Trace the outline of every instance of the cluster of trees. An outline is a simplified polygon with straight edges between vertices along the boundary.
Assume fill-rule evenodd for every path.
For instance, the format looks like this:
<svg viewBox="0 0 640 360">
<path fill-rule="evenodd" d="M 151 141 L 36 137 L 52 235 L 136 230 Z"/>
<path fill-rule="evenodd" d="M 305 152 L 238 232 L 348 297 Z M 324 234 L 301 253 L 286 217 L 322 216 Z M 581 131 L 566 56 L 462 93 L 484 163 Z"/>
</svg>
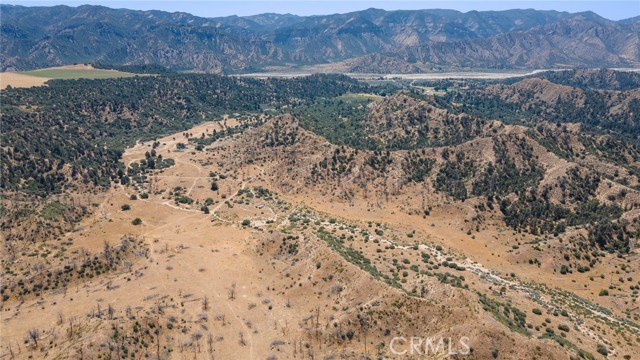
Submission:
<svg viewBox="0 0 640 360">
<path fill-rule="evenodd" d="M 190 136 L 188 139 L 189 143 L 195 144 L 195 149 L 200 151 L 206 146 L 211 144 L 220 139 L 233 136 L 233 135 L 241 133 L 250 128 L 259 126 L 264 122 L 259 120 L 255 121 L 245 121 L 241 120 L 241 124 L 237 126 L 233 127 L 227 127 L 219 131 L 215 129 L 207 136 L 203 134 L 199 137 Z M 180 143 L 176 145 L 181 145 L 182 150 L 187 146 L 184 144 Z"/>
<path fill-rule="evenodd" d="M 351 170 L 355 164 L 355 151 L 346 147 L 342 146 L 335 149 L 330 158 L 326 157 L 317 164 L 313 165 L 311 172 L 313 178 L 323 177 L 334 178 L 339 178 L 351 171 Z"/>
<path fill-rule="evenodd" d="M 523 139 L 512 135 L 507 139 L 503 138 L 494 140 L 495 164 L 490 162 L 479 177 L 474 183 L 472 193 L 477 196 L 484 195 L 490 197 L 498 195 L 503 196 L 512 193 L 519 193 L 533 187 L 537 187 L 544 174 L 544 170 L 539 165 L 535 159 L 532 147 Z M 510 155 L 508 149 L 508 144 L 515 147 L 523 163 L 519 168 Z"/>
<path fill-rule="evenodd" d="M 513 201 L 503 198 L 500 203 L 500 208 L 504 215 L 505 223 L 517 230 L 527 230 L 534 234 L 554 233 L 556 234 L 564 232 L 568 226 L 587 225 L 610 223 L 620 217 L 622 211 L 617 205 L 609 205 L 601 203 L 597 200 L 590 200 L 579 204 L 573 209 L 567 206 L 556 204 L 549 199 L 546 192 L 539 194 L 535 191 L 520 194 L 517 200 Z"/>
<path fill-rule="evenodd" d="M 167 75 L 95 80 L 52 80 L 44 87 L 3 90 L 3 100 L 0 107 L 3 129 L 0 140 L 5 146 L 0 149 L 1 170 L 0 191 L 17 190 L 41 196 L 61 192 L 80 183 L 90 186 L 108 186 L 112 180 L 118 180 L 118 169 L 123 169 L 119 160 L 125 147 L 132 145 L 139 139 L 148 140 L 170 133 L 184 130 L 202 121 L 219 117 L 224 113 L 239 112 L 259 112 L 264 106 L 277 107 L 313 100 L 317 97 L 334 97 L 350 91 L 361 91 L 365 86 L 345 76 L 333 75 L 320 75 L 291 79 L 255 79 L 196 74 Z"/>
<path fill-rule="evenodd" d="M 407 181 L 411 181 L 419 183 L 424 181 L 430 174 L 436 162 L 434 158 L 427 156 L 425 149 L 423 149 L 419 152 L 408 152 L 402 162 L 403 171 L 407 174 Z"/>
<path fill-rule="evenodd" d="M 455 107 L 448 102 L 439 98 L 426 98 L 422 95 L 411 92 L 404 92 L 402 96 L 403 102 L 396 104 L 391 101 L 382 105 L 382 113 L 373 113 L 367 106 L 372 100 L 368 98 L 343 98 L 323 99 L 293 108 L 293 114 L 300 122 L 301 127 L 320 135 L 337 145 L 346 145 L 353 148 L 369 150 L 411 150 L 431 147 L 457 145 L 483 134 L 487 121 L 462 114 L 451 112 Z M 447 110 L 444 114 L 432 115 L 435 108 Z"/>
<path fill-rule="evenodd" d="M 95 63 L 91 65 L 95 68 L 100 69 L 118 70 L 117 71 L 139 74 L 169 74 L 174 72 L 161 65 L 155 64 L 146 64 L 124 65 L 103 64 L 99 63 Z"/>
<path fill-rule="evenodd" d="M 158 143 L 156 142 L 153 149 L 145 153 L 145 159 L 140 160 L 140 162 L 134 162 L 127 169 L 126 175 L 120 168 L 116 173 L 121 184 L 126 185 L 132 180 L 138 183 L 143 183 L 147 181 L 146 175 L 154 170 L 159 170 L 171 167 L 176 163 L 172 158 L 163 158 L 161 154 L 157 154 L 155 148 Z"/>
<path fill-rule="evenodd" d="M 621 222 L 601 221 L 603 222 L 598 222 L 589 227 L 588 238 L 592 245 L 594 245 L 612 252 L 616 251 L 618 252 L 627 253 L 630 249 L 631 240 L 638 238 L 638 231 L 631 230 L 626 222 Z"/>
<path fill-rule="evenodd" d="M 422 105 L 405 113 L 395 114 L 385 114 L 384 129 L 372 129 L 373 132 L 380 132 L 386 148 L 393 149 L 409 150 L 442 146 L 451 146 L 460 144 L 482 135 L 486 124 L 484 119 L 473 118 L 465 114 L 455 115 L 448 114 L 438 115 L 434 118 L 428 114 L 433 110 L 423 101 Z M 442 108 L 448 109 L 449 105 Z"/>
<path fill-rule="evenodd" d="M 504 215 L 505 223 L 517 230 L 526 230 L 536 234 L 552 233 L 557 234 L 564 232 L 569 226 L 587 226 L 590 244 L 609 251 L 628 251 L 630 246 L 629 239 L 638 235 L 620 219 L 623 212 L 622 208 L 616 204 L 605 204 L 596 199 L 596 190 L 600 182 L 600 176 L 593 174 L 583 174 L 576 168 L 572 168 L 567 172 L 567 176 L 561 179 L 557 186 L 556 192 L 559 196 L 555 201 L 551 199 L 553 188 L 546 186 L 540 192 L 534 188 L 528 191 L 521 192 L 517 200 L 513 201 L 503 198 L 500 202 L 500 208 Z"/>
<path fill-rule="evenodd" d="M 384 151 L 374 150 L 365 160 L 365 164 L 367 165 L 372 169 L 383 174 L 387 172 L 388 166 L 393 163 L 393 159 L 389 150 Z"/>
<path fill-rule="evenodd" d="M 587 154 L 594 156 L 604 162 L 614 164 L 622 169 L 618 169 L 611 174 L 604 174 L 608 178 L 625 186 L 629 186 L 633 175 L 640 180 L 640 169 L 634 164 L 640 161 L 640 146 L 636 140 L 614 134 L 598 134 L 585 131 L 577 133 L 568 130 L 566 125 L 558 123 L 554 125 L 539 125 L 534 129 L 529 130 L 528 134 L 548 150 L 561 158 L 571 161 L 582 158 Z M 630 176 L 624 173 L 623 168 L 627 170 Z"/>
<path fill-rule="evenodd" d="M 298 124 L 286 124 L 282 121 L 276 120 L 271 128 L 265 134 L 264 145 L 268 147 L 287 146 L 294 145 L 298 137 Z"/>
<path fill-rule="evenodd" d="M 446 148 L 442 154 L 445 161 L 441 167 L 436 177 L 434 185 L 435 189 L 452 197 L 456 200 L 465 200 L 468 196 L 468 192 L 466 187 L 466 183 L 475 173 L 477 169 L 476 163 L 472 160 L 468 160 L 463 152 L 457 152 L 452 156 Z"/>
<path fill-rule="evenodd" d="M 615 71 L 608 69 L 589 70 L 581 69 L 571 69 L 562 71 L 551 71 L 532 75 L 538 78 L 546 79 L 554 83 L 585 89 L 616 90 L 631 90 L 640 88 L 640 74 L 635 72 L 627 71 Z"/>
<path fill-rule="evenodd" d="M 331 142 L 338 145 L 345 145 L 359 149 L 377 149 L 382 145 L 368 134 L 364 123 L 364 119 L 367 114 L 366 105 L 369 101 L 348 101 L 333 98 L 335 99 L 323 99 L 293 109 L 294 116 L 299 120 L 300 126 L 319 135 L 324 137 Z"/>
<path fill-rule="evenodd" d="M 101 252 L 92 254 L 84 250 L 58 266 L 45 268 L 41 266 L 35 267 L 39 271 L 11 273 L 12 278 L 0 291 L 5 302 L 8 298 L 23 297 L 29 294 L 36 294 L 61 288 L 65 288 L 75 280 L 86 278 L 92 278 L 101 274 L 121 268 L 129 270 L 131 265 L 130 259 L 135 252 L 139 252 L 144 249 L 135 240 L 128 236 L 124 236 L 116 247 L 105 242 Z"/>
<path fill-rule="evenodd" d="M 534 89 L 521 89 L 517 91 L 517 99 L 501 97 L 501 94 L 494 91 L 486 91 L 486 84 L 475 84 L 468 90 L 464 91 L 448 92 L 444 97 L 447 101 L 462 104 L 457 110 L 476 117 L 488 119 L 497 119 L 507 123 L 535 125 L 541 121 L 546 121 L 560 123 L 580 123 L 586 125 L 586 131 L 612 131 L 633 139 L 640 135 L 640 101 L 634 97 L 632 90 L 616 91 L 586 88 L 574 93 L 568 93 L 564 96 L 558 96 L 556 100 L 552 102 L 542 101 L 536 98 L 536 93 Z"/>
</svg>

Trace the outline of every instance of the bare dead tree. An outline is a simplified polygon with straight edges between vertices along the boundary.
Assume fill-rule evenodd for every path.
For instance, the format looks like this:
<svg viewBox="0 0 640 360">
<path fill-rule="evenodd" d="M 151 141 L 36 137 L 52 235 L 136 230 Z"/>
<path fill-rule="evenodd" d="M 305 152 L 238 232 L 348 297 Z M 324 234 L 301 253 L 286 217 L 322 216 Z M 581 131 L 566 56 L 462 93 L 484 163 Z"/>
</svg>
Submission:
<svg viewBox="0 0 640 360">
<path fill-rule="evenodd" d="M 294 338 L 293 345 L 293 358 L 296 358 L 297 352 L 297 343 Z"/>
<path fill-rule="evenodd" d="M 154 330 L 155 338 L 156 336 L 157 354 L 157 359 L 160 360 L 160 331 L 161 333 L 160 327 L 158 327 Z"/>
<path fill-rule="evenodd" d="M 33 328 L 29 330 L 28 331 L 28 337 L 33 343 L 35 348 L 39 347 L 38 346 L 38 341 L 40 338 L 40 333 L 38 329 Z"/>
<path fill-rule="evenodd" d="M 72 339 L 74 335 L 74 326 L 76 321 L 75 317 L 71 317 L 68 319 L 69 325 L 69 338 Z"/>
<path fill-rule="evenodd" d="M 208 296 L 205 295 L 202 301 L 202 308 L 205 312 L 206 311 L 209 309 L 209 300 Z"/>
<path fill-rule="evenodd" d="M 364 346 L 365 356 L 367 353 L 367 335 L 370 325 L 370 323 L 369 318 L 367 314 L 362 312 L 363 313 L 358 314 L 358 318 L 361 332 L 363 334 L 364 340 Z"/>
<path fill-rule="evenodd" d="M 8 250 L 11 255 L 11 256 L 10 260 L 12 261 L 15 259 L 16 255 L 15 256 L 16 250 L 16 245 L 14 241 L 7 240 L 5 243 Z"/>
<path fill-rule="evenodd" d="M 110 304 L 108 306 L 107 312 L 109 320 L 112 320 L 115 313 L 115 311 L 114 307 Z"/>
<path fill-rule="evenodd" d="M 83 257 L 83 261 L 86 262 L 91 254 L 90 253 L 87 249 L 83 247 L 83 248 L 80 249 L 81 254 Z"/>
<path fill-rule="evenodd" d="M 9 344 L 8 347 L 10 359 L 13 360 L 15 359 L 15 357 L 11 344 Z"/>
<path fill-rule="evenodd" d="M 319 306 L 314 309 L 315 315 L 315 324 L 316 336 L 316 340 L 320 339 L 319 338 L 320 333 L 319 326 L 320 308 Z"/>
<path fill-rule="evenodd" d="M 108 241 L 104 242 L 103 250 L 103 254 L 102 254 L 106 262 L 111 266 L 113 265 L 113 249 L 111 245 L 110 245 Z"/>
<path fill-rule="evenodd" d="M 212 335 L 210 334 L 209 334 L 207 339 L 208 349 L 209 353 L 211 357 L 212 360 L 214 356 L 213 354 L 214 352 L 213 346 L 214 340 Z"/>
<path fill-rule="evenodd" d="M 192 335 L 192 339 L 196 344 L 196 351 L 199 352 L 200 352 L 200 344 L 199 342 L 200 340 L 203 336 L 202 332 L 198 331 L 197 331 Z"/>
<path fill-rule="evenodd" d="M 233 300 L 235 299 L 236 295 L 236 284 L 237 283 L 233 282 L 228 290 L 228 299 Z"/>
</svg>

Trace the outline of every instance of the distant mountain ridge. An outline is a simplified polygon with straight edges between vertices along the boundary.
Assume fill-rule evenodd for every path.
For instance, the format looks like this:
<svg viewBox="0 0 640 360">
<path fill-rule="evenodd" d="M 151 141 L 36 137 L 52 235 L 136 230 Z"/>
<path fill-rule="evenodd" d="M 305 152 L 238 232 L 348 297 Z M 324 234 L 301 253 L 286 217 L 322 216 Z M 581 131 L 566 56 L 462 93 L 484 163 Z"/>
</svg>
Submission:
<svg viewBox="0 0 640 360">
<path fill-rule="evenodd" d="M 590 12 L 574 14 L 554 11 L 516 10 L 461 13 L 453 10 L 406 10 L 390 11 L 371 9 L 343 14 L 315 16 L 300 16 L 288 14 L 265 14 L 243 17 L 202 18 L 185 13 L 156 11 L 141 11 L 85 5 L 77 7 L 58 6 L 48 7 L 31 7 L 0 5 L 1 35 L 0 71 L 23 70 L 76 63 L 98 62 L 106 64 L 159 64 L 175 70 L 189 70 L 220 73 L 256 71 L 271 66 L 286 67 L 344 62 L 347 71 L 376 73 L 417 72 L 436 66 L 475 68 L 540 68 L 574 66 L 635 66 L 640 64 L 640 17 L 617 21 L 610 21 Z"/>
</svg>

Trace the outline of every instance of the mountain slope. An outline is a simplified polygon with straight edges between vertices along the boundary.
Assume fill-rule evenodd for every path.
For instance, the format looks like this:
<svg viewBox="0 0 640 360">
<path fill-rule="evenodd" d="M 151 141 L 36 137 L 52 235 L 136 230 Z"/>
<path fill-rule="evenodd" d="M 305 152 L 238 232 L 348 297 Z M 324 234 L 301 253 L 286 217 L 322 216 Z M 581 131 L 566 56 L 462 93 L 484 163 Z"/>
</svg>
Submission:
<svg viewBox="0 0 640 360">
<path fill-rule="evenodd" d="M 158 11 L 137 11 L 85 5 L 75 8 L 65 6 L 43 7 L 29 7 L 2 5 L 0 43 L 2 50 L 0 70 L 11 71 L 77 63 L 98 62 L 106 64 L 159 64 L 175 70 L 192 70 L 210 72 L 228 72 L 249 71 L 270 66 L 292 66 L 328 63 L 349 60 L 347 68 L 356 72 L 418 72 L 423 66 L 440 65 L 455 67 L 533 68 L 573 65 L 604 66 L 629 66 L 640 62 L 637 18 L 616 22 L 604 19 L 592 13 L 573 14 L 553 11 L 519 10 L 462 13 L 448 10 L 387 11 L 372 9 L 343 14 L 304 17 L 292 15 L 264 14 L 247 17 L 203 18 L 184 13 L 170 13 Z"/>
<path fill-rule="evenodd" d="M 170 13 L 155 11 L 140 11 L 118 10 L 94 6 L 81 6 L 75 9 L 64 6 L 33 8 L 13 6 L 2 6 L 2 35 L 0 39 L 3 49 L 2 69 L 6 70 L 14 67 L 18 69 L 32 68 L 81 62 L 96 62 L 118 64 L 156 63 L 170 66 L 174 69 L 196 69 L 211 72 L 219 72 L 223 66 L 242 68 L 251 56 L 262 58 L 251 53 L 261 46 L 239 33 L 225 32 L 213 26 L 213 21 L 181 13 Z"/>
<path fill-rule="evenodd" d="M 414 56 L 423 63 L 472 67 L 479 66 L 501 68 L 517 67 L 530 68 L 543 68 L 552 65 L 566 65 L 599 66 L 603 64 L 621 66 L 637 63 L 640 59 L 639 54 L 640 35 L 633 28 L 633 24 L 627 25 L 589 16 L 577 15 L 577 16 L 533 28 L 526 31 L 503 34 L 486 39 L 440 43 L 428 43 L 411 50 L 408 56 Z"/>
</svg>

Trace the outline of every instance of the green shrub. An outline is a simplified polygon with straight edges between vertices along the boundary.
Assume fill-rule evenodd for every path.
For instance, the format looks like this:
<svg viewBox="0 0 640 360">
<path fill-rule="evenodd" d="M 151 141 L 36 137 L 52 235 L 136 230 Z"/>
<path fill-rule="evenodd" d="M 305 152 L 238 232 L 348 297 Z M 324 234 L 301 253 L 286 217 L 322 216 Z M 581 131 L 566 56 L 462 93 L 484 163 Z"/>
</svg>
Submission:
<svg viewBox="0 0 640 360">
<path fill-rule="evenodd" d="M 605 356 L 609 355 L 608 354 L 608 351 L 606 347 L 604 345 L 600 344 L 598 344 L 597 347 L 597 352 Z"/>
<path fill-rule="evenodd" d="M 537 315 L 542 315 L 542 311 L 540 309 L 536 308 L 532 309 L 532 312 Z"/>
</svg>

